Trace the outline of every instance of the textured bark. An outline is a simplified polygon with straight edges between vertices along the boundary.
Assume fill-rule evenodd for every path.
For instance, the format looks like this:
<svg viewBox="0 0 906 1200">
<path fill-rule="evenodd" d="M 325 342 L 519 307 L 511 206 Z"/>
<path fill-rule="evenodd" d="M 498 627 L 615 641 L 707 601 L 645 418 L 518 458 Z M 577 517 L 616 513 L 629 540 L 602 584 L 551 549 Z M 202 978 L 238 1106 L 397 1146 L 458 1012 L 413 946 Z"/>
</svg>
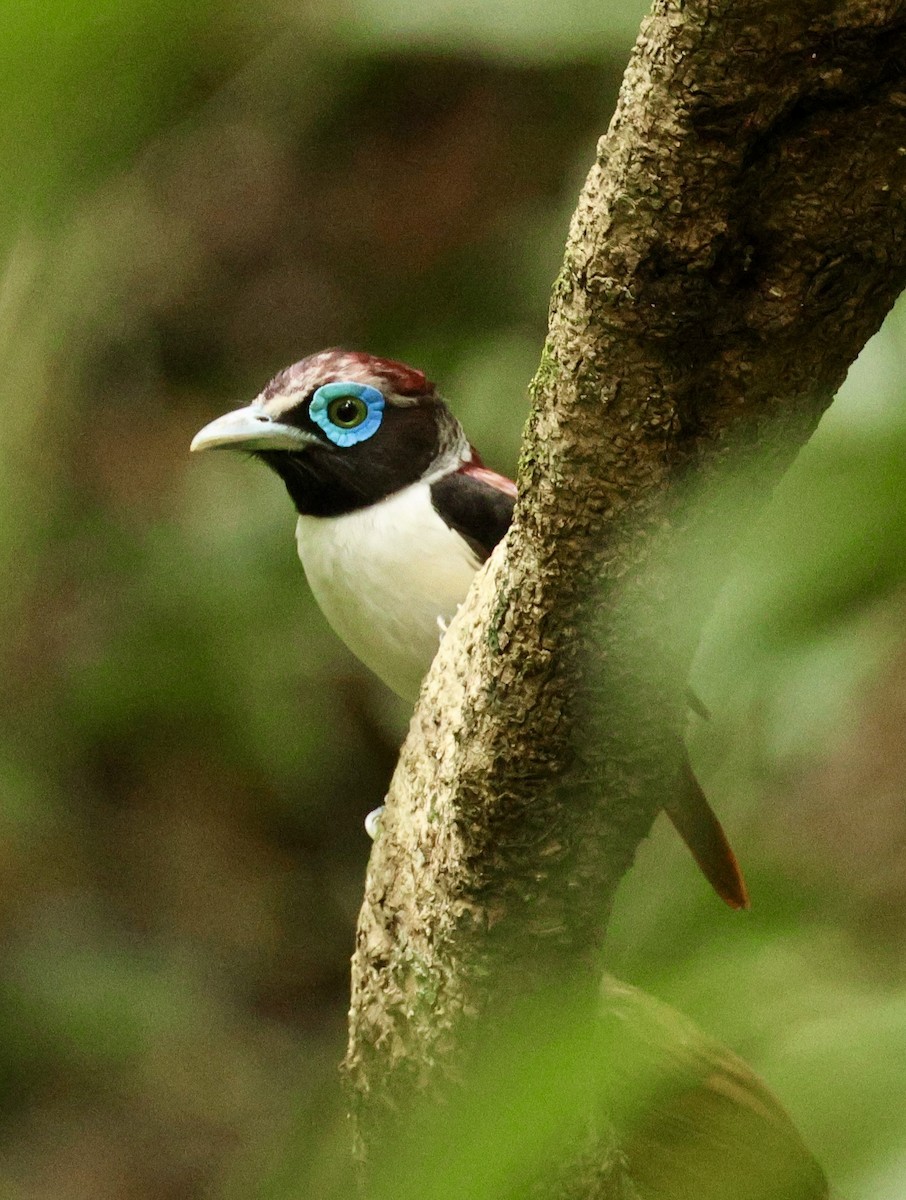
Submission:
<svg viewBox="0 0 906 1200">
<path fill-rule="evenodd" d="M 364 1144 L 403 1095 L 435 1084 L 453 1065 L 465 1031 L 513 993 L 540 986 L 554 968 L 592 980 L 612 894 L 676 776 L 684 681 L 713 585 L 662 569 L 664 531 L 689 521 L 680 501 L 691 479 L 707 494 L 739 447 L 762 450 L 750 494 L 755 510 L 814 427 L 860 349 L 879 325 L 906 280 L 906 4 L 871 0 L 693 0 L 656 4 L 632 54 L 615 114 L 579 200 L 552 300 L 549 336 L 536 379 L 519 476 L 520 500 L 513 528 L 473 587 L 428 676 L 391 788 L 383 830 L 372 855 L 355 950 L 348 1069 Z M 607 1172 L 574 1195 L 617 1195 Z"/>
</svg>

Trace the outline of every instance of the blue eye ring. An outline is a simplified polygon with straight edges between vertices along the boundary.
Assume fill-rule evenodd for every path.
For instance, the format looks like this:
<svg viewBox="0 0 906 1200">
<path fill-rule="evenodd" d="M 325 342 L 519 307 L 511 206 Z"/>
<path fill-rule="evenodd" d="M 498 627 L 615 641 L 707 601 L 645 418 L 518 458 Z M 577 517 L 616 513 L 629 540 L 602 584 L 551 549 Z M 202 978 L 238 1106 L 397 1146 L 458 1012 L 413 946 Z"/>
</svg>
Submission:
<svg viewBox="0 0 906 1200">
<path fill-rule="evenodd" d="M 309 416 L 335 445 L 342 447 L 352 446 L 373 436 L 381 424 L 386 401 L 384 396 L 377 388 L 357 383 L 339 381 L 323 385 L 315 391 L 309 405 Z M 331 407 L 335 401 L 352 397 L 364 403 L 366 411 L 360 422 L 352 426 L 345 426 L 335 423 L 330 414 Z"/>
</svg>

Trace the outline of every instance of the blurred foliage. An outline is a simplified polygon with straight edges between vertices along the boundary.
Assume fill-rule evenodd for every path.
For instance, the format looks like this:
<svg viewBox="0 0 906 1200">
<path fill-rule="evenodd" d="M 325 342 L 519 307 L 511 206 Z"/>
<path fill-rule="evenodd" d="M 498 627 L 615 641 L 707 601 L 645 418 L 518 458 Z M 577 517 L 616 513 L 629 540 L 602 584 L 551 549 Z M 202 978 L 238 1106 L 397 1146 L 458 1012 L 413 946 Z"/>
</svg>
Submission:
<svg viewBox="0 0 906 1200">
<path fill-rule="evenodd" d="M 342 1053 L 349 956 L 368 845 L 360 823 L 382 795 L 407 716 L 333 640 L 305 589 L 292 542 L 293 514 L 272 477 L 236 461 L 188 462 L 189 438 L 210 417 L 251 396 L 278 367 L 324 344 L 357 345 L 417 362 L 437 379 L 493 465 L 511 470 L 569 212 L 610 111 L 640 4 L 545 6 L 514 0 L 501 7 L 366 0 L 289 5 L 141 0 L 130 5 L 53 1 L 5 7 L 0 23 L 0 173 L 7 201 L 0 227 L 0 535 L 2 646 L 0 756 L 2 1195 L 12 1198 L 350 1195 L 336 1064 Z M 906 317 L 897 311 L 864 354 L 843 394 L 743 551 L 702 646 L 695 682 L 716 715 L 693 735 L 696 758 L 752 877 L 755 909 L 743 917 L 720 910 L 673 837 L 658 830 L 625 886 L 608 953 L 614 970 L 679 1005 L 763 1070 L 845 1192 L 890 1200 L 906 1191 L 902 1106 L 891 1102 L 906 1080 L 904 796 L 906 432 L 901 386 Z M 522 1103 L 546 1096 L 481 1141 L 483 1161 L 500 1160 L 503 1135 L 519 1130 L 519 1147 L 557 1132 L 541 1118 L 571 1105 L 585 1084 L 549 1064 L 575 1061 L 568 1028 L 553 1035 L 519 1078 Z M 471 1195 L 511 1195 L 497 1174 Z"/>
<path fill-rule="evenodd" d="M 891 1200 L 905 1190 L 902 1107 L 892 1100 L 906 1084 L 906 975 L 903 968 L 906 873 L 901 852 L 906 836 L 906 642 L 903 635 L 906 592 L 906 425 L 900 365 L 906 352 L 906 306 L 900 304 L 864 351 L 819 429 L 779 487 L 764 517 L 746 534 L 701 646 L 692 680 L 713 714 L 690 731 L 693 756 L 707 791 L 715 798 L 749 875 L 754 907 L 749 914 L 715 913 L 704 890 L 682 886 L 691 868 L 669 832 L 658 830 L 626 884 L 612 932 L 613 968 L 676 1004 L 755 1063 L 791 1108 L 804 1135 L 845 1195 Z M 746 502 L 729 487 L 717 520 L 732 530 Z M 664 887 L 650 888 L 650 871 L 661 871 Z M 709 571 L 713 565 L 693 558 L 687 569 Z"/>
</svg>

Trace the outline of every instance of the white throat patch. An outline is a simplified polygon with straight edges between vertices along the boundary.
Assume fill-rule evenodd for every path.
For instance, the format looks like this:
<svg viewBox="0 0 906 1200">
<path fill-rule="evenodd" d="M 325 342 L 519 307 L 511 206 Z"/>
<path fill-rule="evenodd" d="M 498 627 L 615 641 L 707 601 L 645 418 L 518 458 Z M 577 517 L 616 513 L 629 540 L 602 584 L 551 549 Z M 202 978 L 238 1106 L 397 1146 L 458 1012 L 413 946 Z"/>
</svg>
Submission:
<svg viewBox="0 0 906 1200">
<path fill-rule="evenodd" d="M 429 484 L 422 480 L 369 507 L 337 517 L 299 516 L 296 533 L 298 550 L 312 592 L 333 629 L 355 655 L 401 697 L 415 701 L 422 680 L 438 648 L 441 633 L 464 598 L 480 560 L 462 537 L 449 528 L 432 506 Z"/>
</svg>

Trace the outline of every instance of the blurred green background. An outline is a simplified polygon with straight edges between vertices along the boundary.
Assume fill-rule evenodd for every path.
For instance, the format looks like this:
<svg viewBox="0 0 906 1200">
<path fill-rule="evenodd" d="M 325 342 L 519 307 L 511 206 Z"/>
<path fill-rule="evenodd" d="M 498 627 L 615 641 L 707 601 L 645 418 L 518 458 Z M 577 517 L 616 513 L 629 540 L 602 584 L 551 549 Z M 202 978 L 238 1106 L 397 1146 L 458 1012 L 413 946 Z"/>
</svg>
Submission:
<svg viewBox="0 0 906 1200">
<path fill-rule="evenodd" d="M 368 848 L 361 819 L 382 797 L 407 715 L 333 639 L 307 593 L 294 550 L 292 508 L 270 473 L 230 456 L 190 462 L 187 443 L 203 422 L 251 398 L 278 367 L 327 344 L 361 347 L 414 362 L 438 381 L 492 465 L 512 471 L 570 210 L 607 120 L 643 4 L 544 6 L 523 0 L 479 8 L 462 0 L 322 0 L 316 3 L 52 1 L 5 7 L 0 18 L 0 239 L 0 544 L 2 621 L 0 835 L 0 1194 L 13 1200 L 349 1195 L 335 1149 L 345 1141 L 335 1064 L 343 1054 L 349 959 Z M 614 971 L 674 1003 L 747 1056 L 784 1098 L 811 1145 L 848 1196 L 898 1200 L 906 1193 L 906 411 L 901 399 L 906 312 L 888 319 L 747 547 L 711 622 L 694 677 L 715 718 L 692 732 L 693 756 L 748 868 L 754 911 L 731 915 L 714 900 L 675 837 L 658 826 L 621 893 L 608 955 Z"/>
</svg>

